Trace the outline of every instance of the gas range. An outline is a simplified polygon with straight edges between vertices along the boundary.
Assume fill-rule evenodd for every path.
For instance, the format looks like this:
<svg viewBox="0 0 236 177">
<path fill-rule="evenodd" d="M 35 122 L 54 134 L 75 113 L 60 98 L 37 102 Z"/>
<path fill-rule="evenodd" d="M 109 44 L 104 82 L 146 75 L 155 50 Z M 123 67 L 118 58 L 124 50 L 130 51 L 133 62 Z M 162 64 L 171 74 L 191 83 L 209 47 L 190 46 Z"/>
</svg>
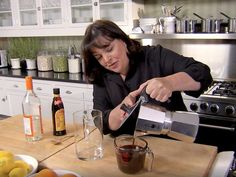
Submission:
<svg viewBox="0 0 236 177">
<path fill-rule="evenodd" d="M 216 116 L 224 116 L 224 119 L 229 119 L 236 122 L 236 81 L 213 81 L 212 85 L 210 86 L 208 90 L 203 93 L 199 98 L 195 98 L 191 97 L 185 95 L 183 96 L 185 104 L 189 112 L 190 111 L 196 112 L 200 114 L 204 114 Z"/>
<path fill-rule="evenodd" d="M 191 97 L 184 94 L 182 96 L 187 109 L 189 111 L 198 113 L 200 122 L 197 136 L 195 141 L 196 143 L 212 145 L 217 146 L 219 151 L 225 151 L 232 150 L 236 152 L 236 140 L 235 142 L 236 136 L 236 81 L 213 81 L 212 85 L 198 98 Z"/>
</svg>

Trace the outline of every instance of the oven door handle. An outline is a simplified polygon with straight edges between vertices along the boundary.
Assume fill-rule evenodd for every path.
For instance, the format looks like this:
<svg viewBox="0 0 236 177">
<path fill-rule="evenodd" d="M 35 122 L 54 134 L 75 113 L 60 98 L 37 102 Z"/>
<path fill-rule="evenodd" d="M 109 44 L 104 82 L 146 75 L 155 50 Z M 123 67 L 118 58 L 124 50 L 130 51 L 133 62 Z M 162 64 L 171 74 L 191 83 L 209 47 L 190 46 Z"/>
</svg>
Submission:
<svg viewBox="0 0 236 177">
<path fill-rule="evenodd" d="M 219 126 L 206 124 L 199 124 L 199 126 L 204 127 L 212 128 L 225 130 L 234 132 L 235 130 L 235 128 L 227 127 L 223 126 Z"/>
</svg>

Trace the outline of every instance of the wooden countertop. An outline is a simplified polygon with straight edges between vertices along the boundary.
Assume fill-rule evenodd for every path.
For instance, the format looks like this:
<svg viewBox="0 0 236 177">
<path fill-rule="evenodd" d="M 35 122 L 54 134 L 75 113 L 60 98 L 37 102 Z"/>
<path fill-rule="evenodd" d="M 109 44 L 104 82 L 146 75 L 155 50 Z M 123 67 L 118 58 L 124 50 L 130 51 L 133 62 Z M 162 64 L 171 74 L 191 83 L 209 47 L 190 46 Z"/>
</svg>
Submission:
<svg viewBox="0 0 236 177">
<path fill-rule="evenodd" d="M 217 152 L 217 147 L 182 142 L 173 140 L 169 140 L 160 138 L 152 137 L 144 137 L 148 142 L 150 147 L 154 153 L 155 157 L 153 164 L 153 172 L 147 172 L 144 170 L 134 176 L 163 177 L 206 177 L 213 162 L 216 156 Z M 84 161 L 77 159 L 75 152 L 75 147 L 72 145 L 47 159 L 42 162 L 41 165 L 51 168 L 56 169 L 64 169 L 71 170 L 78 173 L 83 177 L 125 177 L 130 175 L 123 173 L 118 169 L 114 150 L 113 145 L 113 139 L 109 136 L 104 136 L 104 156 L 102 159 L 93 161 Z"/>
<path fill-rule="evenodd" d="M 56 138 L 62 138 L 60 137 L 56 137 L 52 135 L 52 123 L 51 121 L 47 119 L 43 119 L 43 126 L 44 132 L 43 139 L 39 141 L 35 142 L 27 142 L 25 139 L 23 124 L 23 117 L 22 115 L 18 115 L 2 120 L 0 120 L 0 149 L 4 150 L 8 150 L 14 153 L 15 154 L 23 154 L 30 155 L 34 157 L 40 162 L 56 153 L 57 152 L 61 150 L 74 143 L 74 138 L 72 137 L 68 137 L 64 139 L 63 143 L 59 144 L 60 145 L 55 145 L 50 141 Z M 68 135 L 72 135 L 72 131 L 73 129 L 69 126 L 67 126 L 67 129 Z"/>
<path fill-rule="evenodd" d="M 93 161 L 82 161 L 77 158 L 75 152 L 74 138 L 69 138 L 60 145 L 54 145 L 49 141 L 53 138 L 50 120 L 44 120 L 43 122 L 45 131 L 44 138 L 40 141 L 33 143 L 29 143 L 25 141 L 23 130 L 22 116 L 15 116 L 10 118 L 0 121 L 0 137 L 1 141 L 0 145 L 0 149 L 9 150 L 13 152 L 13 153 L 30 155 L 34 157 L 40 162 L 40 166 L 56 169 L 62 169 L 71 170 L 78 173 L 83 177 L 121 177 L 131 176 L 121 172 L 119 169 L 118 170 L 113 144 L 114 139 L 107 135 L 104 138 L 104 156 L 102 159 Z M 150 147 L 154 153 L 155 156 L 153 170 L 152 172 L 147 172 L 144 170 L 134 176 L 163 177 L 206 177 L 208 174 L 214 160 L 217 154 L 217 147 L 183 142 L 147 136 L 148 137 L 144 137 L 148 142 Z M 71 126 L 68 131 L 73 130 Z"/>
</svg>

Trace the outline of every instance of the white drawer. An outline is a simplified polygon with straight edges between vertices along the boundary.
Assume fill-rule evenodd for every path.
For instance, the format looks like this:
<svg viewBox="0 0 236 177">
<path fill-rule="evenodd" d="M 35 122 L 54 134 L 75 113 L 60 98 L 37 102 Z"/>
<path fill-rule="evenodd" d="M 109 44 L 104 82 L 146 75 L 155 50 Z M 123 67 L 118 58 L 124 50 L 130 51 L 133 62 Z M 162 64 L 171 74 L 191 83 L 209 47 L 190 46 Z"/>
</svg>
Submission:
<svg viewBox="0 0 236 177">
<path fill-rule="evenodd" d="M 84 90 L 83 88 L 70 87 L 56 86 L 54 86 L 60 88 L 60 94 L 63 100 L 63 98 L 68 98 L 78 100 L 83 100 L 83 96 Z"/>
<path fill-rule="evenodd" d="M 38 95 L 51 95 L 53 98 L 53 86 L 48 84 L 33 82 L 33 88 L 34 92 Z"/>
<path fill-rule="evenodd" d="M 10 80 L 12 81 L 8 81 L 4 82 L 6 83 L 6 85 L 7 90 L 22 91 L 25 91 L 26 89 L 25 83 L 22 79 L 22 81 L 14 80 L 16 81 Z"/>
</svg>

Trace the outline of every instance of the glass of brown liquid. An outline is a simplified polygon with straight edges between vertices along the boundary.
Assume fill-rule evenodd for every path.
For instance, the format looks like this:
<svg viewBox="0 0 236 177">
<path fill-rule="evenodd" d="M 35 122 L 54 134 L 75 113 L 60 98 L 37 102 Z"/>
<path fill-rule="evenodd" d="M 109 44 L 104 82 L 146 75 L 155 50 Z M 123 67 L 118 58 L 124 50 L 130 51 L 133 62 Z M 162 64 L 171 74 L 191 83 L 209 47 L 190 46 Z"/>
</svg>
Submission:
<svg viewBox="0 0 236 177">
<path fill-rule="evenodd" d="M 147 156 L 147 170 L 150 171 L 152 170 L 152 164 L 154 157 L 154 155 L 150 149 L 149 149 L 147 141 L 141 138 L 130 135 L 122 135 L 115 138 L 114 143 L 117 160 L 117 163 L 120 170 L 125 173 L 132 174 L 137 173 L 144 169 L 146 156 Z"/>
</svg>

